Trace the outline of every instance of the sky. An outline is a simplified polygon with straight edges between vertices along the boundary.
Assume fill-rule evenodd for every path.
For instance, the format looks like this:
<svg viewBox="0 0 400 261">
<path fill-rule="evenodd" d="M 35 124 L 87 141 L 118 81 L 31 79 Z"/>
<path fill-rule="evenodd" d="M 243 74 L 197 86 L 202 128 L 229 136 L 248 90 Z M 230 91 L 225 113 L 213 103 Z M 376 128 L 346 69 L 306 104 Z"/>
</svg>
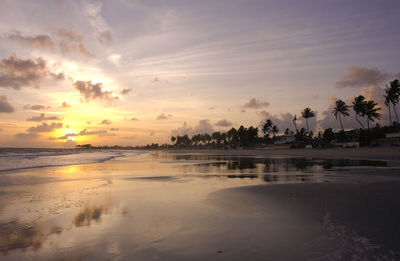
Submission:
<svg viewBox="0 0 400 261">
<path fill-rule="evenodd" d="M 341 127 L 331 113 L 335 99 L 342 99 L 348 103 L 357 95 L 362 94 L 378 102 L 382 109 L 382 123 L 387 124 L 387 109 L 383 104 L 383 88 L 400 74 L 400 2 L 396 0 L 369 1 L 313 0 L 272 1 L 250 0 L 180 0 L 106 1 L 84 0 L 80 1 L 68 0 L 38 1 L 2 0 L 0 11 L 0 147 L 73 147 L 78 144 L 109 145 L 140 145 L 170 142 L 171 135 L 193 134 L 226 130 L 241 126 L 259 126 L 269 117 L 282 131 L 286 128 L 294 129 L 291 119 L 297 114 L 301 128 L 305 122 L 299 117 L 306 106 L 317 112 L 317 117 L 310 121 L 314 130 L 330 127 L 336 129 Z M 357 127 L 352 116 L 344 119 L 345 128 Z"/>
</svg>

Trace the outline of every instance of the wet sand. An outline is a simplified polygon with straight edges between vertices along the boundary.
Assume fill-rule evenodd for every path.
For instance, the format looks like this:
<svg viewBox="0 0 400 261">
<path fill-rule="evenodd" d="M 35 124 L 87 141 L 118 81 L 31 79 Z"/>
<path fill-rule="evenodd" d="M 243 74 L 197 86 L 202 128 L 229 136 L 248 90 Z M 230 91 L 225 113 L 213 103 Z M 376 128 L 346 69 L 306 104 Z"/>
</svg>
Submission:
<svg viewBox="0 0 400 261">
<path fill-rule="evenodd" d="M 340 160 L 325 160 L 273 154 L 250 155 L 248 151 L 225 152 L 215 151 L 156 152 L 135 157 L 123 157 L 102 163 L 33 169 L 0 173 L 0 260 L 350 260 L 395 260 L 399 258 L 399 231 L 396 222 L 399 218 L 400 173 L 396 165 L 380 161 Z"/>
<path fill-rule="evenodd" d="M 244 187 L 221 190 L 210 195 L 210 200 L 220 207 L 229 208 L 233 211 L 262 213 L 268 218 L 271 214 L 276 217 L 284 228 L 279 231 L 289 237 L 294 233 L 299 234 L 298 229 L 290 226 L 292 221 L 304 228 L 308 227 L 312 229 L 316 225 L 323 233 L 318 237 L 308 239 L 306 230 L 301 233 L 304 237 L 296 242 L 289 243 L 301 253 L 301 260 L 309 259 L 328 260 L 398 260 L 400 256 L 400 228 L 398 224 L 400 217 L 399 203 L 400 199 L 400 181 L 392 181 L 390 182 L 381 182 L 342 184 L 323 183 L 315 184 L 300 184 Z M 279 236 L 273 244 L 278 248 L 288 243 L 286 238 L 280 239 Z M 281 256 L 282 252 L 272 259 L 296 259 L 290 254 Z"/>
<path fill-rule="evenodd" d="M 210 154 L 229 155 L 245 155 L 269 157 L 272 156 L 294 156 L 310 158 L 339 159 L 346 159 L 381 160 L 386 161 L 391 165 L 396 166 L 400 166 L 400 146 L 392 146 L 390 147 L 372 147 L 350 148 L 346 148 L 308 149 L 277 149 L 273 148 L 257 149 L 247 149 L 225 150 L 206 149 L 204 150 L 171 150 L 175 153 L 195 153 L 197 152 Z"/>
</svg>

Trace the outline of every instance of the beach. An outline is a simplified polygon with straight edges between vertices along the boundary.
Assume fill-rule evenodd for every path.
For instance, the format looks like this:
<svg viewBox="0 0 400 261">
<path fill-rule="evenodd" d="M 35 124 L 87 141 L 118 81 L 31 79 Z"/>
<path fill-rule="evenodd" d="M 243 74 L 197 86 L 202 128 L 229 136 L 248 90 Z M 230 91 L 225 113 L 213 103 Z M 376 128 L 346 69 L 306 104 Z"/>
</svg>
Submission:
<svg viewBox="0 0 400 261">
<path fill-rule="evenodd" d="M 40 152 L 40 156 L 27 153 L 9 155 L 5 162 L 23 162 L 25 169 L 17 168 L 16 163 L 0 170 L 0 260 L 292 260 L 395 260 L 400 258 L 399 234 L 400 170 L 400 149 L 395 147 L 387 148 L 377 147 L 354 149 L 228 150 L 116 151 L 57 153 Z"/>
</svg>

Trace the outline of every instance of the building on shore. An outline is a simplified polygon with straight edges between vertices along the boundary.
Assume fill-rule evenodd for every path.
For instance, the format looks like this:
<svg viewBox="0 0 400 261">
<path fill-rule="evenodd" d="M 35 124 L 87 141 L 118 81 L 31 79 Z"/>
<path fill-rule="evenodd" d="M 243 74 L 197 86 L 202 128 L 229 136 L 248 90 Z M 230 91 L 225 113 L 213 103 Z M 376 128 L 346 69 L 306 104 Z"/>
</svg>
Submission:
<svg viewBox="0 0 400 261">
<path fill-rule="evenodd" d="M 400 146 L 400 132 L 395 132 L 397 133 L 390 133 L 386 134 L 385 138 L 381 139 L 379 139 L 379 145 L 390 146 Z"/>
</svg>

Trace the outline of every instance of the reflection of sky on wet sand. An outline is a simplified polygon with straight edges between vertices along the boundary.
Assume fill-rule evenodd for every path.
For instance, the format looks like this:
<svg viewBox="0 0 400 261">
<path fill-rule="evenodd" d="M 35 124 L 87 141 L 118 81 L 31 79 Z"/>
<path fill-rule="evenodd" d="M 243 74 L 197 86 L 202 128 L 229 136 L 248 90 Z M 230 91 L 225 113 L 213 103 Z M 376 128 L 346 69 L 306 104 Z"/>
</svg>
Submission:
<svg viewBox="0 0 400 261">
<path fill-rule="evenodd" d="M 0 176 L 2 192 L 0 203 L 0 247 L 1 257 L 7 260 L 19 260 L 80 259 L 84 260 L 127 259 L 147 260 L 154 258 L 175 260 L 181 256 L 177 253 L 189 254 L 198 250 L 187 248 L 219 233 L 232 233 L 232 229 L 239 224 L 224 224 L 227 213 L 208 204 L 206 199 L 208 194 L 223 188 L 270 183 L 330 182 L 341 178 L 349 180 L 360 173 L 349 175 L 345 173 L 368 166 L 382 168 L 386 164 L 381 162 L 324 160 L 297 158 L 271 158 L 225 157 L 214 155 L 186 155 L 157 153 L 136 158 L 121 158 L 105 163 L 27 170 L 10 173 L 4 173 Z M 210 249 L 201 257 L 212 258 L 219 249 Z M 246 217 L 250 221 L 258 217 Z M 193 240 L 190 244 L 184 240 Z M 192 238 L 198 234 L 199 238 Z"/>
</svg>

